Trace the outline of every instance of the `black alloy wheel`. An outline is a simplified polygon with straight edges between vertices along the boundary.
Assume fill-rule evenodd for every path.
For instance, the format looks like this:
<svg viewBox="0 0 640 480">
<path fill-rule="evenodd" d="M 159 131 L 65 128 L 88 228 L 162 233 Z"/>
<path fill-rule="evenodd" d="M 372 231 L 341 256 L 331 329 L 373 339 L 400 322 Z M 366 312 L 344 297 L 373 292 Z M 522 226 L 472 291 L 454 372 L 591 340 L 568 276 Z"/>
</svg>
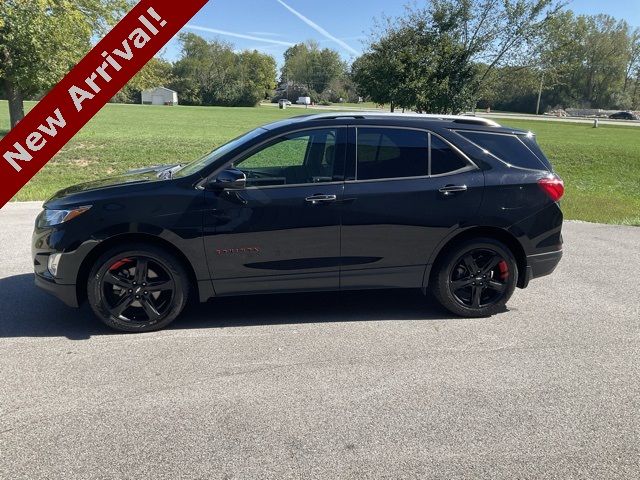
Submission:
<svg viewBox="0 0 640 480">
<path fill-rule="evenodd" d="M 160 263 L 148 257 L 140 256 L 130 258 L 125 258 L 114 263 L 102 278 L 104 302 L 111 315 L 122 320 L 132 322 L 156 322 L 164 315 L 171 306 L 175 290 L 175 282 L 172 274 Z"/>
<path fill-rule="evenodd" d="M 488 249 L 475 249 L 465 254 L 462 258 L 458 259 L 456 266 L 452 269 L 449 282 L 449 288 L 454 297 L 464 306 L 477 309 L 491 305 L 499 301 L 507 291 L 509 275 L 510 274 L 507 262 L 499 253 Z"/>
<path fill-rule="evenodd" d="M 124 331 L 137 332 L 150 331 L 165 327 L 178 316 L 185 306 L 188 292 L 187 276 L 180 262 L 166 251 L 145 245 L 144 249 L 134 250 L 127 249 L 107 252 L 96 264 L 89 280 L 88 291 L 89 301 L 94 311 L 102 321 L 113 328 Z"/>
<path fill-rule="evenodd" d="M 435 267 L 431 282 L 432 291 L 437 300 L 450 311 L 458 315 L 468 317 L 482 317 L 492 315 L 502 310 L 513 293 L 517 284 L 518 270 L 516 260 L 507 246 L 489 237 L 465 242 L 450 250 Z"/>
</svg>

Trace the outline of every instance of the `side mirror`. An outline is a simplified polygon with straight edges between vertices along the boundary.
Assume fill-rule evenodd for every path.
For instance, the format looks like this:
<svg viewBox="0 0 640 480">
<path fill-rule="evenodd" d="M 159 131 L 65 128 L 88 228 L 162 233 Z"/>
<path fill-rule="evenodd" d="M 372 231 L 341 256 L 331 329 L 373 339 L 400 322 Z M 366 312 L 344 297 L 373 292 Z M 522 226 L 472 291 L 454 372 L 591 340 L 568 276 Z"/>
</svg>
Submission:
<svg viewBox="0 0 640 480">
<path fill-rule="evenodd" d="M 210 186 L 215 189 L 226 190 L 243 190 L 246 186 L 246 177 L 245 173 L 238 169 L 231 167 L 222 171 L 210 182 Z"/>
</svg>

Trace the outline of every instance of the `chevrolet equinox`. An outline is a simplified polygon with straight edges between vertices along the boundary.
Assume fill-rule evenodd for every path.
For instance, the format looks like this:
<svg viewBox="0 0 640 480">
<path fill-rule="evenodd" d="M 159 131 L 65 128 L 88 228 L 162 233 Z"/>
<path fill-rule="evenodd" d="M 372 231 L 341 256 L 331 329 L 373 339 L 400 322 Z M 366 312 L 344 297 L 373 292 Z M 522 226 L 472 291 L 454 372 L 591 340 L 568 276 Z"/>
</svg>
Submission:
<svg viewBox="0 0 640 480">
<path fill-rule="evenodd" d="M 191 296 L 204 302 L 214 297 L 264 293 L 389 288 L 417 288 L 429 292 L 450 312 L 464 317 L 484 317 L 502 311 L 516 287 L 525 288 L 531 279 L 552 273 L 562 255 L 562 214 L 558 203 L 565 188 L 531 133 L 501 126 L 490 120 L 467 116 L 395 115 L 372 113 L 331 113 L 291 118 L 254 129 L 190 164 L 139 169 L 120 176 L 70 187 L 53 195 L 37 218 L 32 242 L 36 284 L 75 308 L 87 299 L 96 315 L 109 326 L 122 331 L 141 332 L 163 328 L 179 316 Z"/>
</svg>

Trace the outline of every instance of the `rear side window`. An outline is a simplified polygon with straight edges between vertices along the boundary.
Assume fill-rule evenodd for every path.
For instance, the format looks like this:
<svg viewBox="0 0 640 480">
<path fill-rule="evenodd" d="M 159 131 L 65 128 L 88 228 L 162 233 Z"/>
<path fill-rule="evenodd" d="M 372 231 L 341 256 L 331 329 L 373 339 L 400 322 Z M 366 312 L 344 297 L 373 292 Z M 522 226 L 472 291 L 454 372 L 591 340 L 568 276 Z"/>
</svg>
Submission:
<svg viewBox="0 0 640 480">
<path fill-rule="evenodd" d="M 454 152 L 452 148 L 446 143 L 435 135 L 431 135 L 431 168 L 430 175 L 436 175 L 443 174 L 455 171 L 464 168 L 468 166 L 467 162 Z"/>
<path fill-rule="evenodd" d="M 400 129 L 368 128 L 357 128 L 357 180 L 364 180 L 394 178 L 424 176 L 428 175 L 429 142 L 428 133 L 420 131 Z"/>
<path fill-rule="evenodd" d="M 457 133 L 469 140 L 478 146 L 488 151 L 500 160 L 512 165 L 523 168 L 541 170 L 539 169 L 550 170 L 550 165 L 535 142 L 534 137 L 528 138 L 525 136 L 520 137 L 516 135 L 466 131 L 458 131 Z M 524 139 L 531 145 L 525 144 Z M 535 144 L 535 150 L 531 147 Z M 533 153 L 536 149 L 538 153 Z"/>
</svg>

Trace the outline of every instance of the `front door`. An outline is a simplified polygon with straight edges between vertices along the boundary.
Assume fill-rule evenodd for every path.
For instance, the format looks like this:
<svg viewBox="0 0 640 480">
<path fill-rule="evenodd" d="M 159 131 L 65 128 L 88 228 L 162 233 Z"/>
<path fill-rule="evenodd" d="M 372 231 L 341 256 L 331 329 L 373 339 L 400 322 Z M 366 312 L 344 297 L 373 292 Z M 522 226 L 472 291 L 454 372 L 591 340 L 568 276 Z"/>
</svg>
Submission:
<svg viewBox="0 0 640 480">
<path fill-rule="evenodd" d="M 339 244 L 340 218 L 340 200 L 343 182 L 342 174 L 344 166 L 346 128 L 325 128 L 304 130 L 276 137 L 234 162 L 233 166 L 247 175 L 247 189 L 206 193 L 210 208 L 205 217 L 205 247 L 211 275 L 217 295 L 282 291 L 318 290 L 339 288 L 340 249 Z"/>
<path fill-rule="evenodd" d="M 479 208 L 484 184 L 484 175 L 457 150 L 437 135 L 422 130 L 398 128 L 360 127 L 352 130 L 350 144 L 354 146 L 349 153 L 348 174 L 343 200 L 341 247 L 343 262 L 341 277 L 341 288 L 418 287 L 422 285 L 426 265 L 433 251 L 446 236 L 472 218 Z"/>
</svg>

